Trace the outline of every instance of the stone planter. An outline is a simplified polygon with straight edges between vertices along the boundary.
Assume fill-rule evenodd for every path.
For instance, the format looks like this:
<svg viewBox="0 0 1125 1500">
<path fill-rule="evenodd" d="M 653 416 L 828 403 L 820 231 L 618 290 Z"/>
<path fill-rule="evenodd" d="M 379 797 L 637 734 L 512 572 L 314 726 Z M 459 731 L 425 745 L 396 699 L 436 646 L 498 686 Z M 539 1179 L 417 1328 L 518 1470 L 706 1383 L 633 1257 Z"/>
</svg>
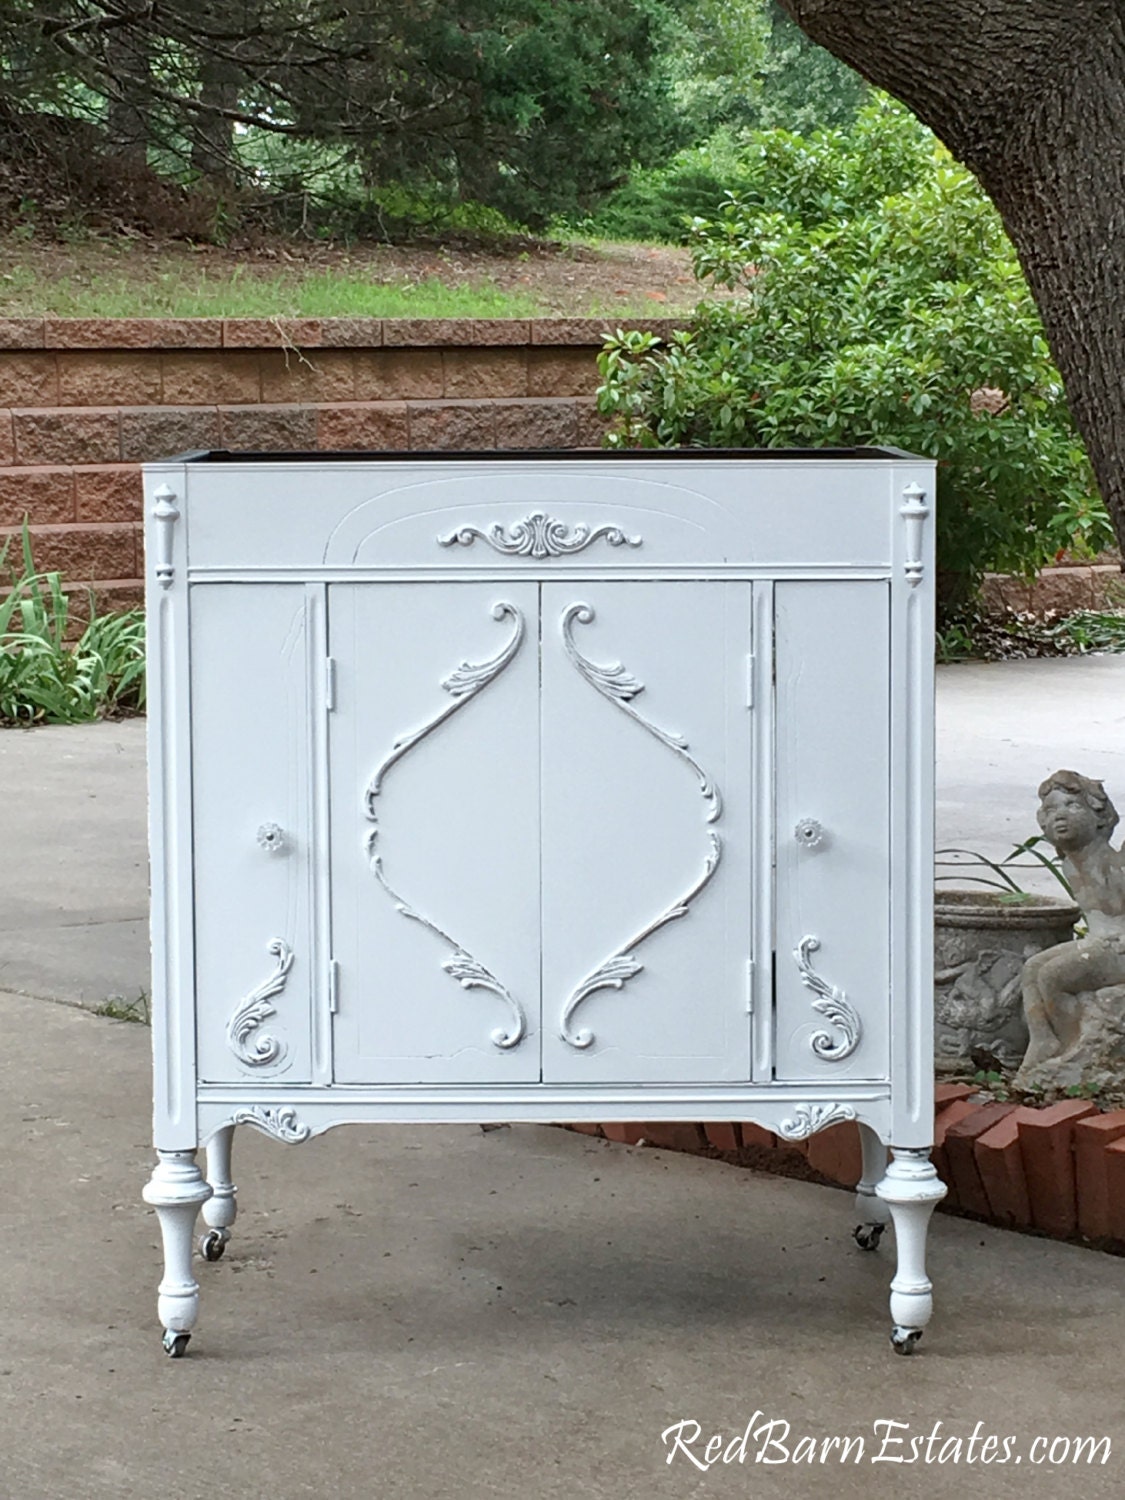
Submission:
<svg viewBox="0 0 1125 1500">
<path fill-rule="evenodd" d="M 1005 1068 L 1018 1068 L 1029 1041 L 1022 1006 L 1020 978 L 1023 964 L 1032 954 L 1071 939 L 1080 909 L 1067 899 L 1034 895 L 1013 901 L 999 891 L 938 890 L 935 895 L 935 1067 L 938 1076 L 974 1070 L 973 1050 L 990 1054 Z"/>
</svg>

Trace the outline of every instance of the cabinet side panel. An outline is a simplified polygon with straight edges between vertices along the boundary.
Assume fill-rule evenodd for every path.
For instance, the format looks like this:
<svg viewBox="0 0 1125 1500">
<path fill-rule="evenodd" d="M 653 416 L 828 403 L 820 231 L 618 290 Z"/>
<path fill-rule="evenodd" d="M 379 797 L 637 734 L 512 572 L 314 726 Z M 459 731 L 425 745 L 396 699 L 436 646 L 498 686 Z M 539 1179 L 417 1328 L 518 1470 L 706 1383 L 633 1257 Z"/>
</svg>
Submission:
<svg viewBox="0 0 1125 1500">
<path fill-rule="evenodd" d="M 779 583 L 775 589 L 776 919 L 776 1077 L 783 1080 L 883 1079 L 889 1067 L 890 910 L 889 585 L 877 581 Z"/>
<path fill-rule="evenodd" d="M 309 868 L 311 860 L 307 598 L 301 585 L 224 585 L 192 586 L 192 721 L 196 935 L 197 1044 L 200 1078 L 209 1081 L 243 1080 L 247 1085 L 278 1080 L 310 1080 L 310 1017 L 317 984 L 313 961 Z"/>
</svg>

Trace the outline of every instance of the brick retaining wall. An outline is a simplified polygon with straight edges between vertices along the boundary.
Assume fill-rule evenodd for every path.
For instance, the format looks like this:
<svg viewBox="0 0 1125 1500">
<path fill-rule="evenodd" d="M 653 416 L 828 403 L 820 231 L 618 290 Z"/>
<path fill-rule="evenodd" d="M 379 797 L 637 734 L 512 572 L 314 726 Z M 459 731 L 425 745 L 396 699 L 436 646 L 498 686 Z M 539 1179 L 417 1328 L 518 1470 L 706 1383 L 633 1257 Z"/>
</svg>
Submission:
<svg viewBox="0 0 1125 1500">
<path fill-rule="evenodd" d="M 94 585 L 103 603 L 117 607 L 138 601 L 142 589 L 140 463 L 193 448 L 221 448 L 281 451 L 567 448 L 599 445 L 604 427 L 595 410 L 596 354 L 611 323 L 605 320 L 151 319 L 0 318 L 0 545 L 29 519 L 37 567 L 62 572 L 68 585 Z M 674 325 L 654 320 L 623 325 L 667 332 Z"/>
<path fill-rule="evenodd" d="M 989 614 L 1001 618 L 1016 612 L 1039 617 L 1070 614 L 1082 610 L 1106 610 L 1120 607 L 1125 600 L 1125 583 L 1120 565 L 1115 562 L 1094 562 L 1090 564 L 1044 568 L 1034 581 L 997 574 L 986 574 L 982 585 L 982 605 Z"/>
<path fill-rule="evenodd" d="M 140 463 L 189 449 L 218 447 L 280 451 L 559 448 L 599 446 L 604 428 L 594 409 L 597 353 L 610 326 L 644 327 L 665 336 L 677 325 L 671 320 L 543 319 L 539 320 L 333 319 L 96 319 L 0 318 L 0 545 L 29 518 L 37 566 L 61 571 L 70 586 L 94 584 L 104 603 L 119 607 L 139 601 L 142 588 Z M 993 610 L 1097 607 L 1123 587 L 1116 566 L 1049 570 L 1036 585 L 989 576 L 985 601 Z"/>
</svg>

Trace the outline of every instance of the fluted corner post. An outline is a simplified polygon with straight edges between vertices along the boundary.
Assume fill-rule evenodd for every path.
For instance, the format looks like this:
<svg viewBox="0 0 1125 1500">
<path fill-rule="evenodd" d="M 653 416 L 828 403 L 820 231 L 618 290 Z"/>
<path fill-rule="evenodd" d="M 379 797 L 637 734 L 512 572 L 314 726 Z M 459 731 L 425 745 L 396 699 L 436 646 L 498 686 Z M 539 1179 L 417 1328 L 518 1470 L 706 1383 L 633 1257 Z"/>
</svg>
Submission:
<svg viewBox="0 0 1125 1500">
<path fill-rule="evenodd" d="M 183 1354 L 198 1316 L 199 1288 L 191 1268 L 194 1228 L 199 1208 L 213 1193 L 197 1165 L 195 1151 L 159 1151 L 157 1164 L 150 1180 L 143 1190 L 143 1200 L 155 1208 L 162 1235 L 164 1258 L 164 1275 L 159 1287 L 158 1314 L 164 1329 L 163 1345 L 167 1353 L 175 1359 Z"/>
<path fill-rule="evenodd" d="M 235 1126 L 229 1125 L 218 1129 L 207 1145 L 207 1181 L 211 1189 L 211 1196 L 202 1204 L 202 1214 L 209 1231 L 202 1237 L 200 1245 L 201 1252 L 207 1261 L 216 1261 L 221 1258 L 237 1216 L 237 1189 L 232 1180 L 231 1155 Z"/>
<path fill-rule="evenodd" d="M 876 1250 L 883 1233 L 891 1218 L 890 1208 L 877 1194 L 877 1186 L 886 1174 L 888 1162 L 888 1150 L 875 1130 L 860 1121 L 858 1125 L 862 1156 L 862 1173 L 856 1189 L 855 1202 L 856 1225 L 854 1236 L 861 1249 Z"/>
<path fill-rule="evenodd" d="M 877 1195 L 889 1208 L 894 1225 L 897 1251 L 896 1272 L 891 1284 L 890 1306 L 892 1321 L 891 1341 L 897 1353 L 910 1354 L 932 1316 L 932 1285 L 926 1273 L 925 1260 L 927 1234 L 933 1210 L 946 1194 L 946 1186 L 939 1180 L 928 1150 L 892 1148 L 892 1159 L 882 1180 L 876 1187 Z"/>
</svg>

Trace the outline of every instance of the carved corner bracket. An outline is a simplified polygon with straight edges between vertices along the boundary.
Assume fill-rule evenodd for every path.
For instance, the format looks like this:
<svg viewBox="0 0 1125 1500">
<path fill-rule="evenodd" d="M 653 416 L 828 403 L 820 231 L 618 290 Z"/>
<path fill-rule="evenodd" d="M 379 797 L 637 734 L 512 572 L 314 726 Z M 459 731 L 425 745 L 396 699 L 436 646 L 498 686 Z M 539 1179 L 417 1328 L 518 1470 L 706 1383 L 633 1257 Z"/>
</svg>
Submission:
<svg viewBox="0 0 1125 1500">
<path fill-rule="evenodd" d="M 302 1143 L 310 1137 L 311 1130 L 308 1124 L 300 1121 L 295 1106 L 250 1106 L 236 1111 L 232 1117 L 233 1125 L 249 1124 L 274 1138 L 286 1143 Z"/>
<path fill-rule="evenodd" d="M 831 1102 L 822 1104 L 800 1103 L 794 1106 L 793 1115 L 779 1122 L 777 1132 L 787 1140 L 800 1141 L 833 1124 L 853 1121 L 857 1118 L 855 1109 L 847 1104 Z"/>
</svg>

